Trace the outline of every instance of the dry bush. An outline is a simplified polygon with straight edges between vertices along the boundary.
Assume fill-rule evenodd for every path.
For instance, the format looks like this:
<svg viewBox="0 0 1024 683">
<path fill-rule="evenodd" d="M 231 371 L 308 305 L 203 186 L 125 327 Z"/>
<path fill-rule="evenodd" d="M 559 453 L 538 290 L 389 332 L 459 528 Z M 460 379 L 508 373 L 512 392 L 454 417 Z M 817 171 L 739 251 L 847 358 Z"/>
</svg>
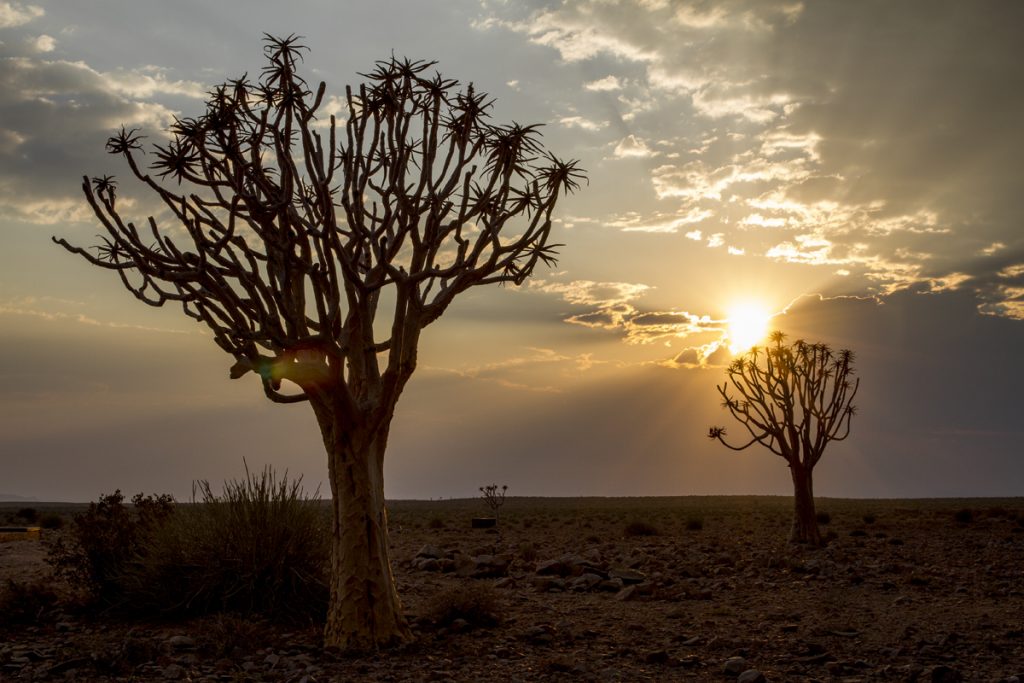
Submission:
<svg viewBox="0 0 1024 683">
<path fill-rule="evenodd" d="M 638 520 L 634 520 L 625 525 L 624 532 L 625 537 L 638 537 L 655 536 L 659 535 L 658 529 L 648 522 Z"/>
<path fill-rule="evenodd" d="M 816 520 L 818 524 L 823 525 L 827 525 L 831 523 L 831 517 L 830 513 L 823 511 L 816 513 Z"/>
<path fill-rule="evenodd" d="M 169 495 L 145 496 L 140 493 L 133 497 L 131 507 L 125 505 L 123 494 L 118 489 L 112 494 L 103 495 L 84 512 L 75 516 L 68 541 L 59 538 L 52 549 L 48 559 L 56 574 L 68 581 L 71 586 L 84 592 L 95 602 L 108 607 L 126 603 L 124 576 L 131 565 L 139 559 L 145 539 L 172 516 L 174 509 L 173 499 Z"/>
<path fill-rule="evenodd" d="M 475 581 L 449 588 L 436 595 L 430 602 L 425 615 L 431 622 L 438 626 L 449 626 L 458 619 L 462 619 L 472 627 L 492 627 L 501 623 L 502 602 L 493 586 L 487 583 Z"/>
<path fill-rule="evenodd" d="M 974 511 L 968 508 L 962 508 L 954 513 L 953 517 L 956 522 L 960 524 L 968 524 L 974 521 Z"/>
<path fill-rule="evenodd" d="M 15 626 L 37 625 L 56 604 L 58 600 L 57 595 L 47 586 L 40 582 L 19 582 L 9 578 L 7 582 L 0 590 L 0 628 Z"/>
<path fill-rule="evenodd" d="M 704 525 L 704 521 L 702 517 L 690 517 L 685 521 L 685 526 L 686 530 L 691 531 L 698 531 L 703 530 Z"/>
<path fill-rule="evenodd" d="M 227 481 L 221 494 L 214 493 L 207 481 L 196 482 L 198 495 L 192 505 L 180 506 L 175 515 L 147 538 L 139 558 L 125 578 L 134 610 L 172 614 L 200 614 L 220 612 L 258 613 L 273 617 L 321 619 L 327 607 L 328 591 L 326 580 L 330 536 L 327 512 L 318 497 L 306 495 L 299 480 L 288 481 L 287 472 L 279 479 L 269 466 L 258 475 L 246 471 L 245 479 Z"/>
</svg>

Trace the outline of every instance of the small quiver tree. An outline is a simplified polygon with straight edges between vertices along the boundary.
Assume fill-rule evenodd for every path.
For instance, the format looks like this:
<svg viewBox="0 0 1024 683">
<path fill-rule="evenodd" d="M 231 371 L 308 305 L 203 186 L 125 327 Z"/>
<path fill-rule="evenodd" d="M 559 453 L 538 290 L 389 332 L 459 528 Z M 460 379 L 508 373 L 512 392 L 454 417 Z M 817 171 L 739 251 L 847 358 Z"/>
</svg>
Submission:
<svg viewBox="0 0 1024 683">
<path fill-rule="evenodd" d="M 817 546 L 821 544 L 813 497 L 812 472 L 829 442 L 846 440 L 855 410 L 852 402 L 859 386 L 859 379 L 854 379 L 853 353 L 847 349 L 835 353 L 824 343 L 809 344 L 801 340 L 786 345 L 782 332 L 774 332 L 767 347 L 756 347 L 733 361 L 727 370 L 727 381 L 717 388 L 723 399 L 723 405 L 748 433 L 749 441 L 737 446 L 726 441 L 725 427 L 712 427 L 708 435 L 733 450 L 743 450 L 755 444 L 763 446 L 787 462 L 794 487 L 795 513 L 791 541 Z"/>
<path fill-rule="evenodd" d="M 316 417 L 327 453 L 333 508 L 332 557 L 325 645 L 362 651 L 410 639 L 390 569 L 383 480 L 385 450 L 395 406 L 416 365 L 421 331 L 439 318 L 457 295 L 477 285 L 523 282 L 540 262 L 553 263 L 555 245 L 548 242 L 558 197 L 577 188 L 584 177 L 574 161 L 561 161 L 541 148 L 538 126 L 491 124 L 489 96 L 430 71 L 434 63 L 393 59 L 378 62 L 362 87 L 346 89 L 344 121 L 318 115 L 326 90 L 324 82 L 313 91 L 297 72 L 304 50 L 295 37 L 266 38 L 264 69 L 256 82 L 243 77 L 214 89 L 201 116 L 176 120 L 169 140 L 145 158 L 139 133 L 124 128 L 107 142 L 108 151 L 124 158 L 133 176 L 162 200 L 170 229 L 150 217 L 142 230 L 122 214 L 113 177 L 83 179 L 85 197 L 105 231 L 95 252 L 54 240 L 96 266 L 117 272 L 127 290 L 149 305 L 177 302 L 188 316 L 207 325 L 217 345 L 233 357 L 232 379 L 254 373 L 268 399 L 281 403 L 309 402 Z"/>
<path fill-rule="evenodd" d="M 504 485 L 500 487 L 495 484 L 480 487 L 481 497 L 487 507 L 494 516 L 495 524 L 499 526 L 499 515 L 500 509 L 504 504 L 508 486 Z"/>
</svg>

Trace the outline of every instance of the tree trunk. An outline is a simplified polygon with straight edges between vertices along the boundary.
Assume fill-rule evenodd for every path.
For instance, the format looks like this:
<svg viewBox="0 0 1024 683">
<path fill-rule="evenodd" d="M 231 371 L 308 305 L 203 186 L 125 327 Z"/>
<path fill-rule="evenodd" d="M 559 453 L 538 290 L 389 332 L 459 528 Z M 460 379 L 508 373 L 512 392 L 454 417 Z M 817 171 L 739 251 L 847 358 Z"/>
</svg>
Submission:
<svg viewBox="0 0 1024 683">
<path fill-rule="evenodd" d="M 818 527 L 813 496 L 812 469 L 796 462 L 790 466 L 794 489 L 794 521 L 790 538 L 791 542 L 817 546 L 821 546 L 821 539 Z"/>
<path fill-rule="evenodd" d="M 328 446 L 329 472 L 333 503 L 333 524 L 329 604 L 324 635 L 325 647 L 337 647 L 345 651 L 368 651 L 411 640 L 411 632 L 404 617 L 392 574 L 389 556 L 387 520 L 383 484 L 383 459 L 390 424 L 384 424 L 376 434 L 359 432 L 348 425 L 337 424 L 337 418 L 323 437 Z M 323 415 L 318 411 L 323 430 Z"/>
</svg>

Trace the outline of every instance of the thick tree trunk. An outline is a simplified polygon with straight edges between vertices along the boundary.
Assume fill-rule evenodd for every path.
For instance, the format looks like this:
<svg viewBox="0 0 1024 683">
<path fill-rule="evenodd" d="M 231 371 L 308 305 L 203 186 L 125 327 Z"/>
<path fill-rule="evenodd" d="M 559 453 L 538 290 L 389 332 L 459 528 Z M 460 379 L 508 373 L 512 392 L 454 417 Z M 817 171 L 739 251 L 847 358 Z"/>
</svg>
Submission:
<svg viewBox="0 0 1024 683">
<path fill-rule="evenodd" d="M 324 439 L 328 446 L 329 472 L 333 503 L 333 531 L 329 605 L 324 635 L 324 645 L 350 651 L 367 651 L 411 640 L 411 632 L 404 617 L 390 566 L 387 523 L 383 483 L 383 460 L 389 425 L 384 425 L 377 434 L 361 433 L 346 425 L 334 424 Z"/>
<path fill-rule="evenodd" d="M 821 539 L 818 527 L 813 496 L 812 470 L 798 463 L 790 465 L 792 479 L 794 487 L 794 521 L 790 538 L 791 542 L 817 546 L 821 545 Z"/>
</svg>

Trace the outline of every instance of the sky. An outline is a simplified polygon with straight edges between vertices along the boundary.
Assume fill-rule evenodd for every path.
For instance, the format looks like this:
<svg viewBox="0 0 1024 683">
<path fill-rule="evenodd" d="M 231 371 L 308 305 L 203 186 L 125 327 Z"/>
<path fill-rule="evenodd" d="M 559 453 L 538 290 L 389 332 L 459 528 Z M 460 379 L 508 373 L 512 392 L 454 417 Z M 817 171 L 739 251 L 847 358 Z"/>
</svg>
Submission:
<svg viewBox="0 0 1024 683">
<path fill-rule="evenodd" d="M 159 143 L 175 116 L 196 116 L 212 86 L 261 68 L 263 33 L 304 36 L 306 80 L 327 82 L 326 110 L 339 110 L 345 86 L 391 55 L 438 61 L 438 71 L 493 95 L 495 122 L 543 123 L 544 146 L 588 170 L 589 183 L 559 204 L 553 240 L 564 244 L 558 266 L 539 269 L 525 285 L 467 291 L 422 337 L 418 368 L 397 408 L 386 463 L 386 494 L 392 498 L 473 497 L 482 484 L 508 484 L 510 496 L 784 494 L 792 491 L 785 463 L 765 450 L 729 451 L 706 438 L 709 425 L 731 425 L 716 393 L 737 342 L 740 310 L 761 310 L 772 330 L 854 351 L 861 383 L 851 437 L 830 446 L 815 471 L 816 495 L 847 497 L 1007 496 L 1024 494 L 1020 387 L 1024 384 L 1024 126 L 1024 61 L 1019 42 L 1024 5 L 1010 0 L 794 1 L 573 0 L 562 2 L 479 0 L 344 2 L 297 0 L 258 10 L 252 3 L 137 0 L 0 2 L 0 495 L 81 502 L 115 490 L 171 493 L 186 499 L 196 478 L 218 482 L 270 464 L 326 494 L 326 458 L 309 405 L 271 405 L 252 376 L 229 381 L 230 358 L 178 309 L 147 308 L 122 288 L 117 277 L 57 248 L 51 235 L 88 247 L 99 231 L 79 188 L 83 175 L 128 175 L 122 161 L 103 152 L 106 138 L 124 123 Z M 142 192 L 119 200 L 140 221 L 155 208 Z"/>
</svg>

